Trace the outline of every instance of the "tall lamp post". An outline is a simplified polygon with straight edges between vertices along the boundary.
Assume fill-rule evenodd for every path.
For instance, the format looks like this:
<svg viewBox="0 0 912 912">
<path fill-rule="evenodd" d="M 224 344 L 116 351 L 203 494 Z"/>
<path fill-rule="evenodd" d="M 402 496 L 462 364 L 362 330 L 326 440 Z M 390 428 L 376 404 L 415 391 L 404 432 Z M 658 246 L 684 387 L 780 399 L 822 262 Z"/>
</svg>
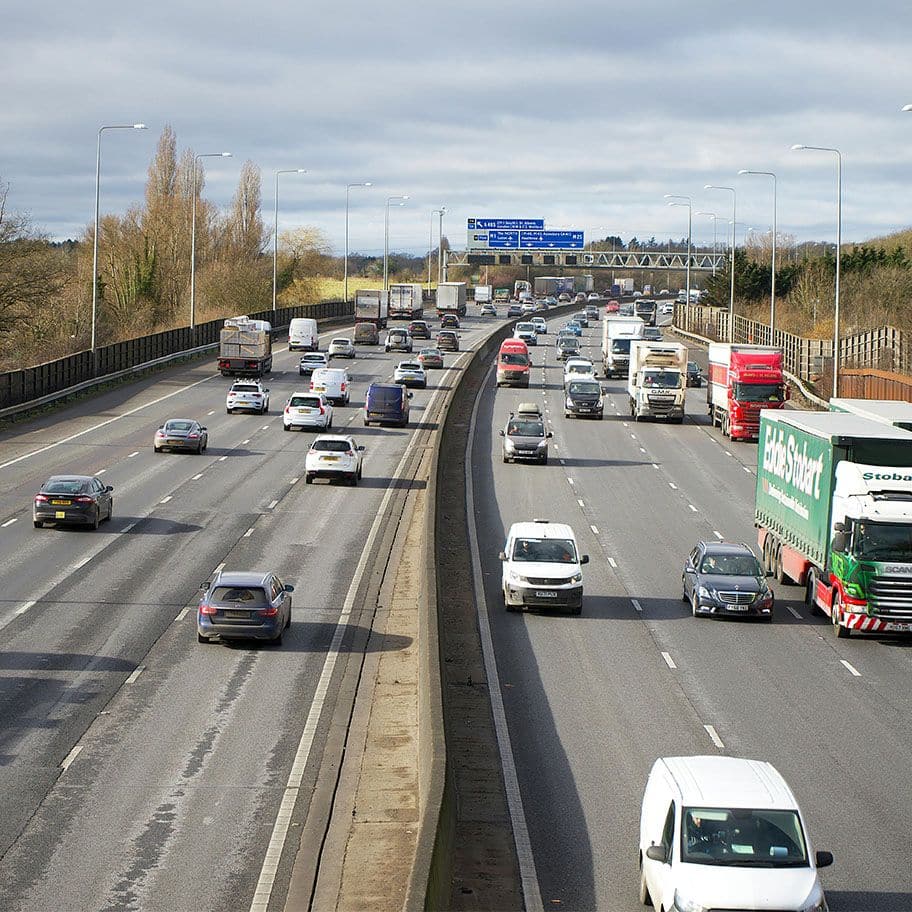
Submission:
<svg viewBox="0 0 912 912">
<path fill-rule="evenodd" d="M 384 293 L 388 295 L 388 269 L 389 247 L 389 219 L 390 203 L 395 202 L 400 206 L 404 206 L 409 197 L 407 194 L 402 196 L 391 196 L 386 199 L 385 210 L 384 249 Z"/>
<path fill-rule="evenodd" d="M 831 147 L 823 147 L 800 144 L 796 144 L 791 147 L 792 151 L 820 151 L 833 153 L 836 157 L 837 169 L 837 225 L 836 248 L 835 289 L 834 316 L 834 328 L 833 345 L 834 349 L 833 364 L 833 383 L 832 394 L 834 398 L 838 396 L 839 343 L 840 317 L 840 271 L 841 249 L 841 212 L 842 190 L 842 158 L 841 153 L 838 149 Z"/>
<path fill-rule="evenodd" d="M 438 250 L 438 285 L 446 279 L 443 261 L 443 249 L 442 245 L 443 231 L 443 217 L 446 211 L 446 207 L 442 207 L 438 212 L 439 217 Z"/>
<path fill-rule="evenodd" d="M 664 197 L 668 202 L 668 206 L 686 206 L 688 209 L 688 241 L 686 271 L 686 283 L 687 305 L 689 306 L 691 302 L 691 271 L 692 231 L 692 201 L 690 197 L 677 195 L 665 194 Z"/>
<path fill-rule="evenodd" d="M 430 296 L 432 277 L 432 261 L 433 235 L 433 217 L 438 214 L 442 221 L 442 216 L 446 211 L 446 207 L 442 206 L 441 208 L 430 211 L 429 228 L 429 242 L 428 265 L 427 291 Z M 439 283 L 439 274 L 440 268 L 438 264 L 438 285 Z"/>
<path fill-rule="evenodd" d="M 93 263 L 92 304 L 91 321 L 91 335 L 90 348 L 94 356 L 96 346 L 96 328 L 98 277 L 98 249 L 99 227 L 100 181 L 101 141 L 102 133 L 107 130 L 119 130 L 126 129 L 145 130 L 146 126 L 142 123 L 115 125 L 104 125 L 99 128 L 97 136 L 96 173 L 94 218 Z"/>
<path fill-rule="evenodd" d="M 732 226 L 731 243 L 731 283 L 728 328 L 729 343 L 733 342 L 733 327 L 735 284 L 735 255 L 736 239 L 735 235 L 736 225 L 736 192 L 735 188 L 726 186 L 720 186 L 708 184 L 704 186 L 704 190 L 724 190 L 732 193 L 732 218 L 731 222 Z"/>
<path fill-rule="evenodd" d="M 740 169 L 738 175 L 758 175 L 771 177 L 773 189 L 773 216 L 772 239 L 771 268 L 770 328 L 770 339 L 772 344 L 774 339 L 775 323 L 776 295 L 775 291 L 776 283 L 777 237 L 777 177 L 775 172 L 745 169 Z"/>
<path fill-rule="evenodd" d="M 364 182 L 360 183 L 351 183 L 346 186 L 345 228 L 345 237 L 343 295 L 345 303 L 348 303 L 348 266 L 349 244 L 349 202 L 350 190 L 354 188 L 365 187 L 372 187 L 372 182 Z"/>
<path fill-rule="evenodd" d="M 715 257 L 717 250 L 717 243 L 716 220 L 718 219 L 718 215 L 713 212 L 700 210 L 695 214 L 705 216 L 711 219 L 713 227 L 713 248 L 712 246 L 713 255 L 712 276 L 715 277 L 716 273 L 716 266 Z"/>
<path fill-rule="evenodd" d="M 199 183 L 197 163 L 200 159 L 207 157 L 231 157 L 232 153 L 228 152 L 220 152 L 218 153 L 202 153 L 194 156 L 193 181 L 192 191 L 191 242 L 191 267 L 190 290 L 190 328 L 195 327 L 195 251 L 196 229 L 196 198 L 199 191 Z"/>
<path fill-rule="evenodd" d="M 298 168 L 296 169 L 279 169 L 274 172 L 275 178 L 274 201 L 274 233 L 273 256 L 272 297 L 272 309 L 274 313 L 277 308 L 277 259 L 278 225 L 279 183 L 279 175 L 287 173 L 306 173 L 305 169 Z"/>
</svg>

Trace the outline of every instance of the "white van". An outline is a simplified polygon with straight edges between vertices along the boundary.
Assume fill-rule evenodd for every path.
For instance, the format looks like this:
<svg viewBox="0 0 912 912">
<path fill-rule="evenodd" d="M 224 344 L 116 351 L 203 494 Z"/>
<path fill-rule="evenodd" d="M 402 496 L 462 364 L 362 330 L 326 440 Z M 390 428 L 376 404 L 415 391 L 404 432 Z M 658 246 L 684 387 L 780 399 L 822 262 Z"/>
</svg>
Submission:
<svg viewBox="0 0 912 912">
<path fill-rule="evenodd" d="M 812 851 L 805 822 L 792 792 L 778 771 L 766 762 L 715 755 L 659 758 L 652 767 L 644 793 L 640 825 L 640 899 L 661 911 L 692 909 L 761 910 L 803 910 L 825 912 L 827 907 L 816 869 L 833 864 L 832 853 Z"/>
<path fill-rule="evenodd" d="M 295 318 L 290 321 L 289 327 L 288 344 L 288 350 L 319 351 L 319 340 L 316 320 L 308 318 Z"/>
<path fill-rule="evenodd" d="M 317 368 L 312 372 L 310 390 L 315 393 L 321 393 L 335 404 L 348 405 L 350 398 L 351 380 L 347 370 L 339 368 Z"/>
</svg>

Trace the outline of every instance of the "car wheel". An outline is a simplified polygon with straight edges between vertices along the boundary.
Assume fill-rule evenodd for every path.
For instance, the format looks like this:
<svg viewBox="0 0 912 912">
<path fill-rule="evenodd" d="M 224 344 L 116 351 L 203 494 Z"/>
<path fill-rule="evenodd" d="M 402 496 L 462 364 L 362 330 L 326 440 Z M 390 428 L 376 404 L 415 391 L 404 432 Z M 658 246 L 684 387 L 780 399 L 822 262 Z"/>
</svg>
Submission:
<svg viewBox="0 0 912 912">
<path fill-rule="evenodd" d="M 197 635 L 198 643 L 205 644 L 210 644 L 210 638 L 198 632 Z"/>
<path fill-rule="evenodd" d="M 155 454 L 159 454 L 162 452 L 160 448 L 156 447 L 153 447 L 154 452 Z"/>
<path fill-rule="evenodd" d="M 358 482 L 358 477 L 357 473 L 353 473 L 349 478 L 349 482 L 350 486 L 357 486 Z"/>
<path fill-rule="evenodd" d="M 279 631 L 279 633 L 273 638 L 272 643 L 275 647 L 279 647 L 282 645 L 283 639 L 284 628 Z"/>
<path fill-rule="evenodd" d="M 333 421 L 332 417 L 330 417 L 326 425 L 327 428 L 331 428 L 333 425 Z"/>
<path fill-rule="evenodd" d="M 230 415 L 233 413 L 233 410 L 229 408 L 226 408 L 226 412 L 229 416 Z"/>
<path fill-rule="evenodd" d="M 541 457 L 540 456 L 539 463 L 541 465 L 547 465 L 548 463 L 548 456 L 546 455 Z"/>
<path fill-rule="evenodd" d="M 99 528 L 100 522 L 100 512 L 96 506 L 94 518 L 92 524 L 92 528 L 96 530 Z"/>
<path fill-rule="evenodd" d="M 290 425 L 284 424 L 283 422 L 283 431 L 287 432 L 290 431 Z"/>
<path fill-rule="evenodd" d="M 37 520 L 33 520 L 34 529 L 35 528 L 42 528 L 44 524 L 43 523 L 42 521 Z"/>
<path fill-rule="evenodd" d="M 308 484 L 312 484 L 313 480 L 313 476 L 309 474 L 305 474 L 305 483 Z"/>
<path fill-rule="evenodd" d="M 682 594 L 681 599 L 685 602 L 689 602 L 690 600 L 686 590 L 686 586 L 684 577 L 682 575 Z"/>
<path fill-rule="evenodd" d="M 108 512 L 105 521 L 109 521 L 112 519 L 113 511 L 113 498 L 109 504 Z"/>
<path fill-rule="evenodd" d="M 365 419 L 363 422 L 363 426 L 366 427 L 370 427 L 368 426 L 372 423 Z"/>
<path fill-rule="evenodd" d="M 841 623 L 842 614 L 841 601 L 838 591 L 835 591 L 833 601 L 833 606 L 831 610 L 831 621 L 837 638 L 849 638 L 851 635 L 851 629 Z"/>
<path fill-rule="evenodd" d="M 362 479 L 362 469 L 360 466 L 357 472 L 357 479 L 360 480 Z"/>
<path fill-rule="evenodd" d="M 290 608 L 289 610 L 285 625 L 285 629 L 286 629 L 290 628 L 291 624 L 291 617 Z"/>
<path fill-rule="evenodd" d="M 700 617 L 698 598 L 696 593 L 694 593 L 691 599 L 691 603 L 692 613 L 693 617 Z"/>
<path fill-rule="evenodd" d="M 202 455 L 203 450 L 203 446 L 201 441 L 196 450 L 196 455 Z"/>
</svg>

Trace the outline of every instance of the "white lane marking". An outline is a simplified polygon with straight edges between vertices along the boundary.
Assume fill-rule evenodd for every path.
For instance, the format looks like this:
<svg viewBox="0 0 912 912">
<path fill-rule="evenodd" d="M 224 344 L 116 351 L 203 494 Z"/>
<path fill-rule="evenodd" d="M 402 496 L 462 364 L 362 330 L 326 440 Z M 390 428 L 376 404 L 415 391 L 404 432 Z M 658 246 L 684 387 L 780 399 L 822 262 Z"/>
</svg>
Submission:
<svg viewBox="0 0 912 912">
<path fill-rule="evenodd" d="M 269 425 L 266 425 L 261 427 L 261 430 L 265 430 L 269 428 Z"/>
<path fill-rule="evenodd" d="M 211 416 L 211 415 L 215 414 L 215 410 L 209 410 L 211 411 L 207 412 L 207 415 Z"/>
<path fill-rule="evenodd" d="M 36 601 L 32 600 L 26 602 L 16 611 L 14 616 L 19 616 L 25 613 L 32 607 L 36 604 Z"/>
<path fill-rule="evenodd" d="M 718 530 L 713 530 L 713 534 L 720 540 L 721 540 L 725 539 L 721 532 L 717 531 Z"/>
<path fill-rule="evenodd" d="M 630 435 L 631 439 L 637 439 L 635 434 L 631 433 Z"/>
<path fill-rule="evenodd" d="M 669 487 L 674 490 L 677 490 L 677 485 L 671 482 L 668 482 Z"/>
<path fill-rule="evenodd" d="M 791 606 L 786 605 L 786 608 L 795 618 L 800 620 L 803 619 L 802 615 L 796 610 Z"/>
<path fill-rule="evenodd" d="M 139 455 L 139 451 L 134 451 L 133 453 L 127 454 L 129 455 L 125 458 L 132 458 L 138 455 Z"/>
<path fill-rule="evenodd" d="M 223 461 L 227 460 L 228 456 L 226 455 L 222 455 L 224 456 L 219 457 L 218 461 Z"/>
<path fill-rule="evenodd" d="M 746 473 L 751 474 L 753 474 L 752 473 L 750 468 L 746 466 L 742 466 L 743 469 Z"/>
<path fill-rule="evenodd" d="M 91 555 L 74 564 L 73 564 L 71 569 L 74 571 L 79 570 L 90 562 L 92 558 Z"/>
<path fill-rule="evenodd" d="M 598 528 L 594 525 L 590 525 L 590 528 L 592 532 L 596 535 L 600 535 Z"/>
<path fill-rule="evenodd" d="M 631 599 L 631 603 L 632 603 L 636 611 L 641 612 L 644 610 L 638 600 L 634 599 Z"/>
<path fill-rule="evenodd" d="M 160 504 L 164 504 L 169 502 L 172 498 L 172 495 L 168 495 L 159 502 Z"/>
<path fill-rule="evenodd" d="M 197 480 L 201 478 L 203 473 L 198 473 L 192 477 L 192 480 Z"/>
<path fill-rule="evenodd" d="M 273 509 L 277 506 L 278 502 L 278 500 L 273 500 L 269 505 L 268 509 Z"/>
<path fill-rule="evenodd" d="M 250 439 L 249 438 L 247 439 L 242 441 L 241 445 L 245 445 L 250 443 Z"/>
<path fill-rule="evenodd" d="M 627 428 L 630 425 L 626 422 L 622 422 L 623 427 Z"/>
<path fill-rule="evenodd" d="M 581 499 L 577 499 L 578 505 L 581 507 L 585 507 L 585 504 L 583 500 Z"/>
<path fill-rule="evenodd" d="M 254 529 L 255 528 L 251 527 L 244 533 L 243 537 L 250 537 L 254 533 Z"/>
<path fill-rule="evenodd" d="M 657 470 L 661 469 L 660 468 L 660 466 L 658 464 L 654 463 L 652 463 L 652 467 Z"/>
<path fill-rule="evenodd" d="M 0 464 L 0 469 L 8 467 L 91 433 L 118 420 L 132 415 L 147 408 L 211 380 L 221 375 L 214 374 L 207 377 L 122 413 L 53 443 L 17 457 L 4 463 Z M 138 455 L 138 451 L 129 455 L 131 456 Z"/>
<path fill-rule="evenodd" d="M 566 465 L 566 461 L 562 458 L 560 458 L 559 462 L 560 460 L 561 465 Z"/>
<path fill-rule="evenodd" d="M 689 509 L 693 512 L 698 512 L 698 510 L 694 505 L 690 504 L 688 504 Z"/>
<path fill-rule="evenodd" d="M 667 666 L 671 669 L 676 669 L 677 667 L 674 661 L 669 653 L 665 651 L 662 651 L 661 654 Z"/>
<path fill-rule="evenodd" d="M 133 684 L 138 678 L 145 669 L 146 666 L 140 664 L 128 677 L 125 681 L 125 684 Z"/>
<path fill-rule="evenodd" d="M 733 454 L 729 451 L 726 450 L 725 453 L 726 456 L 732 457 Z"/>
<path fill-rule="evenodd" d="M 102 469 L 95 473 L 94 473 L 96 477 L 101 475 L 105 473 L 108 470 L 106 469 Z"/>
<path fill-rule="evenodd" d="M 6 528 L 18 521 L 18 517 L 14 517 L 1 524 L 0 523 L 0 527 Z"/>
<path fill-rule="evenodd" d="M 641 453 L 646 453 L 646 449 L 642 447 L 639 447 Z"/>
<path fill-rule="evenodd" d="M 477 532 L 474 522 L 468 522 L 468 532 L 473 568 L 473 581 L 476 609 L 483 652 L 485 670 L 488 682 L 488 691 L 499 749 L 502 769 L 523 893 L 524 908 L 530 912 L 540 912 L 543 908 L 534 856 L 524 811 L 516 767 L 503 700 L 503 690 L 499 677 L 487 609 Z M 467 516 L 476 516 L 471 456 L 474 443 L 483 383 L 476 394 L 465 452 L 465 483 Z M 493 363 L 484 380 L 486 381 L 493 370 Z"/>
<path fill-rule="evenodd" d="M 724 744 L 715 729 L 713 725 L 704 724 L 704 728 L 715 746 L 720 749 L 724 749 Z"/>
<path fill-rule="evenodd" d="M 298 477 L 295 477 L 291 479 L 290 484 L 293 485 L 297 483 L 298 483 L 299 479 Z"/>
<path fill-rule="evenodd" d="M 858 677 L 862 676 L 860 672 L 850 663 L 847 660 L 843 659 L 839 661 L 853 676 Z"/>
<path fill-rule="evenodd" d="M 69 766 L 73 763 L 78 755 L 83 749 L 83 745 L 75 745 L 61 763 L 61 769 L 64 771 L 68 770 Z"/>
<path fill-rule="evenodd" d="M 555 443 L 554 445 L 553 443 L 553 447 L 557 452 L 559 449 L 559 445 Z"/>
<path fill-rule="evenodd" d="M 180 622 L 186 617 L 189 612 L 189 607 L 184 607 L 175 618 L 175 622 Z"/>
<path fill-rule="evenodd" d="M 568 479 L 567 479 L 569 484 L 573 485 L 575 484 L 574 479 L 568 477 Z"/>
<path fill-rule="evenodd" d="M 127 525 L 121 530 L 121 534 L 125 534 L 134 528 L 137 524 L 139 520 L 135 520 Z"/>
<path fill-rule="evenodd" d="M 611 557 L 608 557 L 607 560 L 610 566 L 615 569 L 619 566 L 618 565 L 615 559 Z"/>
</svg>

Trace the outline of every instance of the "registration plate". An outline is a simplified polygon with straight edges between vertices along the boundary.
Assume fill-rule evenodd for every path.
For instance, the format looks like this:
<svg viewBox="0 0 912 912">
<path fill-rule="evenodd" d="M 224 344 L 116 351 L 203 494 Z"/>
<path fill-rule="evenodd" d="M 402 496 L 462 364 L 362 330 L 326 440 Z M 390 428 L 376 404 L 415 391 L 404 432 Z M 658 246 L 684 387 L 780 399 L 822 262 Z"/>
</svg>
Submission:
<svg viewBox="0 0 912 912">
<path fill-rule="evenodd" d="M 536 590 L 535 592 L 535 596 L 541 598 L 555 598 L 559 595 L 556 591 Z"/>
<path fill-rule="evenodd" d="M 71 501 L 67 500 L 51 500 L 52 505 L 56 505 L 67 506 L 71 504 Z"/>
<path fill-rule="evenodd" d="M 65 511 L 56 511 L 55 514 L 55 518 L 58 519 L 65 519 L 66 516 Z"/>
<path fill-rule="evenodd" d="M 324 386 L 312 386 L 313 390 L 319 392 L 324 392 L 326 391 L 326 387 Z"/>
<path fill-rule="evenodd" d="M 167 441 L 167 444 L 171 446 L 177 446 L 181 445 L 184 441 L 175 439 L 171 439 Z"/>
<path fill-rule="evenodd" d="M 322 457 L 323 461 L 334 462 L 338 461 L 339 460 L 339 456 L 324 456 Z"/>
<path fill-rule="evenodd" d="M 300 415 L 307 415 L 311 414 L 312 409 L 306 408 L 299 408 L 295 411 Z"/>
<path fill-rule="evenodd" d="M 891 622 L 886 624 L 886 629 L 891 632 L 912 632 L 912 623 L 901 623 Z"/>
<path fill-rule="evenodd" d="M 727 605 L 727 610 L 733 611 L 744 612 L 748 611 L 749 606 L 745 605 Z"/>
<path fill-rule="evenodd" d="M 225 611 L 226 618 L 242 619 L 246 619 L 250 617 L 250 612 L 245 610 L 232 610 L 230 609 Z"/>
</svg>

